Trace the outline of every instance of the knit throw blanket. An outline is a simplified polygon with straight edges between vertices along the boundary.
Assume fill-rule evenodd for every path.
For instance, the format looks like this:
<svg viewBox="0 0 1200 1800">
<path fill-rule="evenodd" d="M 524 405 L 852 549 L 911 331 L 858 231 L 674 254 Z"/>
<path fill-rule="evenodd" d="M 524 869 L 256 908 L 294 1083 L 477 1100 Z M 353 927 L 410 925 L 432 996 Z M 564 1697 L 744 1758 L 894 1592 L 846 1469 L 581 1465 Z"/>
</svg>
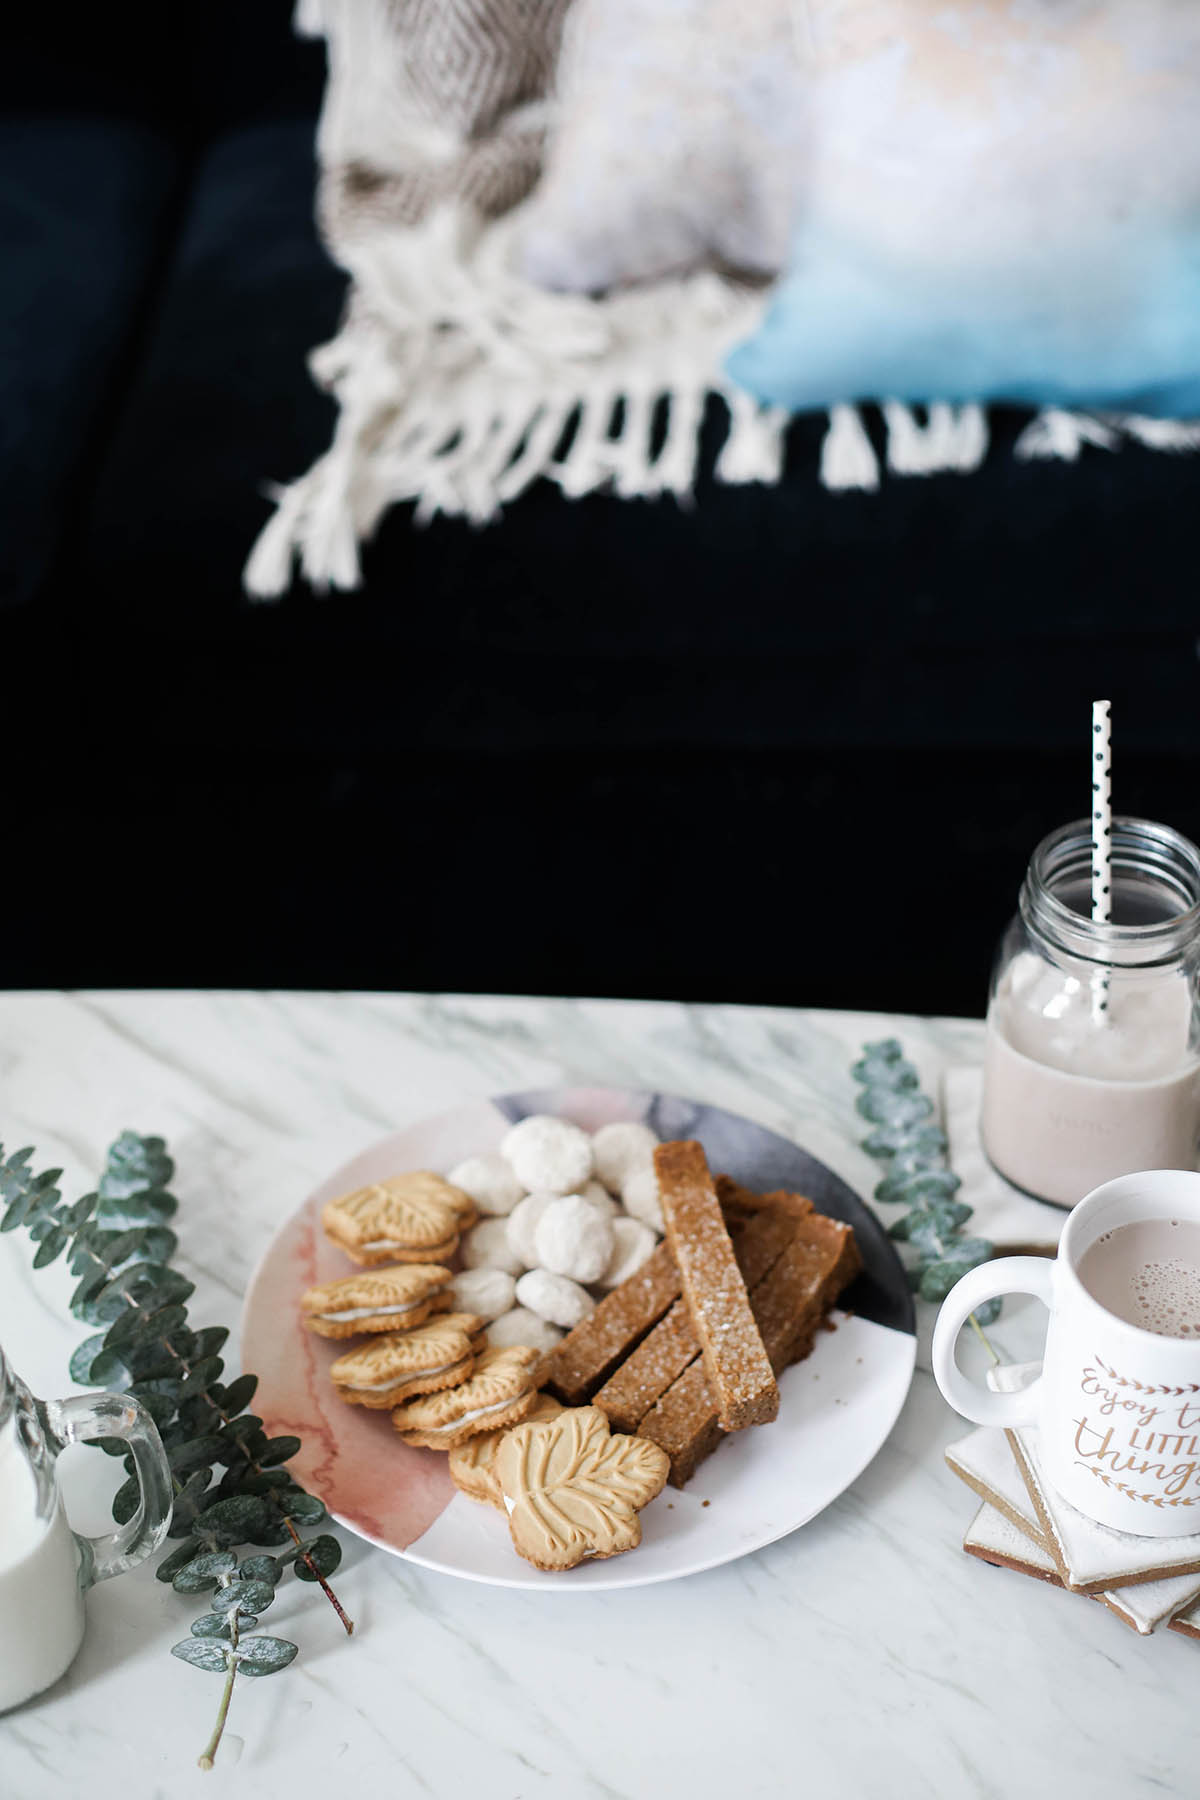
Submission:
<svg viewBox="0 0 1200 1800">
<path fill-rule="evenodd" d="M 918 239 L 929 210 L 921 154 L 939 171 L 954 163 L 933 127 L 924 147 L 914 118 L 945 128 L 945 103 L 930 104 L 944 45 L 922 46 L 929 0 L 299 0 L 297 29 L 327 39 L 330 77 L 319 132 L 318 221 L 331 252 L 352 279 L 339 335 L 312 353 L 311 370 L 340 406 L 333 444 L 307 474 L 283 488 L 244 572 L 250 593 L 278 595 L 298 570 L 315 587 L 357 585 L 360 546 L 392 503 L 414 501 L 418 520 L 443 512 L 485 523 L 538 478 L 549 478 L 570 498 L 604 488 L 620 496 L 688 495 L 696 476 L 701 424 L 715 397 L 726 425 L 713 474 L 724 483 L 780 479 L 789 412 L 771 401 L 797 391 L 830 415 L 817 476 L 829 488 L 876 488 L 882 475 L 873 441 L 821 333 L 827 331 L 795 265 L 774 312 L 773 284 L 793 253 L 800 204 L 831 264 L 851 268 L 829 305 L 839 332 L 867 244 L 880 259 Z M 1014 77 L 1011 96 L 995 78 L 957 128 L 969 164 L 957 260 L 976 258 L 1016 203 L 992 175 L 986 105 L 996 134 L 1032 128 L 1013 111 L 1061 63 L 1060 86 L 1038 100 L 1070 115 L 1071 59 L 1082 47 L 1054 39 L 1081 11 L 1044 0 L 966 0 L 957 36 Z M 902 400 L 904 360 L 877 354 L 893 322 L 885 309 L 871 342 L 890 474 L 974 470 L 988 452 L 987 386 L 948 382 L 959 402 L 915 407 Z M 1088 446 L 1112 450 L 1125 438 L 1176 451 L 1200 446 L 1200 429 L 1188 422 L 1053 404 L 1036 413 L 1015 444 L 1017 456 L 1075 458 Z M 872 219 L 863 196 L 876 192 L 868 151 L 889 174 L 915 164 L 911 219 L 901 189 L 888 192 L 885 219 Z M 839 165 L 836 129 L 821 133 L 821 77 L 841 123 L 862 96 L 873 140 L 845 129 L 850 149 Z M 1167 15 L 1181 0 L 1098 0 L 1087 12 Z M 790 336 L 798 320 L 811 354 L 797 385 Z M 1051 211 L 1021 221 L 1027 237 L 1059 229 Z M 1161 205 L 1172 221 L 1184 205 L 1179 177 Z M 963 319 L 948 315 L 943 341 L 962 346 Z M 990 296 L 996 287 L 984 262 L 971 276 Z M 944 73 L 945 93 L 964 80 L 962 60 Z M 1084 72 L 1093 84 L 1112 66 L 1112 55 Z M 929 291 L 947 288 L 933 253 Z M 1099 237 L 1086 254 L 1124 254 Z M 1145 104 L 1166 118 L 1167 100 L 1154 92 Z M 1068 184 L 1058 203 L 1078 213 Z M 904 155 L 885 136 L 891 118 Z"/>
</svg>

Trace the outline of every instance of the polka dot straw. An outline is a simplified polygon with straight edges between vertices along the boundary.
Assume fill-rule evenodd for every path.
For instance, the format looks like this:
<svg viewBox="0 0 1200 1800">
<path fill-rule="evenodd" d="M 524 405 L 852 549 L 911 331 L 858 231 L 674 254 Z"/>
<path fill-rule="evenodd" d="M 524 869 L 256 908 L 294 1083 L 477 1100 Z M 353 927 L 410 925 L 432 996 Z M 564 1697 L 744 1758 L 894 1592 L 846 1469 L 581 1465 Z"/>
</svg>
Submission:
<svg viewBox="0 0 1200 1800">
<path fill-rule="evenodd" d="M 1098 923 L 1108 923 L 1111 918 L 1111 852 L 1112 830 L 1111 791 L 1111 702 L 1103 700 L 1093 703 L 1092 818 L 1092 919 Z M 1101 972 L 1092 981 L 1092 1016 L 1099 1022 L 1103 1020 L 1108 1004 L 1108 977 Z"/>
</svg>

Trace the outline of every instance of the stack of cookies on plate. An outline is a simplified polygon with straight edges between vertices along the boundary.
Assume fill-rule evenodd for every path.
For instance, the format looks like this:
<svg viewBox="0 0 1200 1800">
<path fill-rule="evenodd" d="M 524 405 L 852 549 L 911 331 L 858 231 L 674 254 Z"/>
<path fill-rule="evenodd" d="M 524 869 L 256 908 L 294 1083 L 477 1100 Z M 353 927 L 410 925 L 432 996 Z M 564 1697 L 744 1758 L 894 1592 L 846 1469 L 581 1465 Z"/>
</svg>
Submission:
<svg viewBox="0 0 1200 1800">
<path fill-rule="evenodd" d="M 489 1307 L 469 1308 L 481 1275 L 511 1273 L 480 1262 L 455 1276 L 450 1265 L 463 1234 L 476 1228 L 476 1200 L 514 1191 L 493 1158 L 475 1158 L 453 1171 L 473 1187 L 426 1172 L 397 1176 L 327 1204 L 324 1231 L 360 1266 L 360 1272 L 309 1290 L 302 1302 L 309 1327 L 324 1337 L 366 1339 L 336 1359 L 329 1372 L 339 1395 L 349 1403 L 390 1411 L 392 1425 L 409 1445 L 449 1451 L 451 1476 L 463 1491 L 506 1512 L 515 1549 L 541 1569 L 558 1569 L 632 1548 L 641 1538 L 638 1512 L 669 1481 L 680 1487 L 727 1434 L 772 1421 L 779 1409 L 778 1373 L 810 1352 L 818 1326 L 860 1266 L 851 1228 L 816 1213 L 807 1199 L 787 1192 L 758 1197 L 723 1175 L 713 1181 L 699 1143 L 658 1144 L 643 1126 L 609 1127 L 609 1171 L 622 1161 L 621 1189 L 636 1192 L 641 1219 L 628 1218 L 585 1192 L 606 1145 L 560 1120 L 522 1120 L 498 1153 L 543 1183 L 483 1223 L 517 1220 L 521 1206 L 535 1200 L 529 1248 L 541 1261 L 521 1277 L 559 1278 L 583 1297 L 571 1301 L 576 1321 L 567 1336 L 527 1305 L 493 1312 L 490 1327 L 514 1322 L 489 1341 Z M 544 1183 L 572 1181 L 579 1191 L 557 1196 Z M 639 1229 L 616 1235 L 623 1218 Z"/>
</svg>

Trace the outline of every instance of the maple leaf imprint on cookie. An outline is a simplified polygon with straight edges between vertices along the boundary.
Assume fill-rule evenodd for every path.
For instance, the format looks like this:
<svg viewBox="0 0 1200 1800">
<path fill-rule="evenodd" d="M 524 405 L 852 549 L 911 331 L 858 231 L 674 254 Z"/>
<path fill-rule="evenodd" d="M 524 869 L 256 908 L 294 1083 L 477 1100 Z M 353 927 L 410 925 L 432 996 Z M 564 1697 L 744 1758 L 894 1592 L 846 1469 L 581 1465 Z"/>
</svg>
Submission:
<svg viewBox="0 0 1200 1800">
<path fill-rule="evenodd" d="M 670 1461 L 662 1450 L 648 1440 L 612 1433 L 601 1409 L 586 1407 L 566 1410 L 548 1423 L 518 1425 L 501 1441 L 495 1456 L 495 1474 L 510 1512 L 510 1530 L 517 1552 L 540 1568 L 569 1569 L 588 1557 L 606 1558 L 635 1547 L 641 1540 L 640 1510 L 664 1488 Z"/>
<path fill-rule="evenodd" d="M 469 1316 L 459 1314 L 435 1318 L 408 1332 L 389 1334 L 344 1355 L 330 1367 L 334 1380 L 364 1379 L 368 1381 L 399 1380 L 427 1369 L 449 1367 L 472 1354 L 471 1338 L 462 1321 Z"/>
<path fill-rule="evenodd" d="M 413 1247 L 439 1244 L 456 1233 L 460 1212 L 453 1198 L 459 1192 L 433 1175 L 418 1173 L 395 1177 L 360 1189 L 330 1203 L 325 1210 L 326 1220 L 348 1222 L 351 1234 L 359 1243 L 386 1240 Z"/>
</svg>

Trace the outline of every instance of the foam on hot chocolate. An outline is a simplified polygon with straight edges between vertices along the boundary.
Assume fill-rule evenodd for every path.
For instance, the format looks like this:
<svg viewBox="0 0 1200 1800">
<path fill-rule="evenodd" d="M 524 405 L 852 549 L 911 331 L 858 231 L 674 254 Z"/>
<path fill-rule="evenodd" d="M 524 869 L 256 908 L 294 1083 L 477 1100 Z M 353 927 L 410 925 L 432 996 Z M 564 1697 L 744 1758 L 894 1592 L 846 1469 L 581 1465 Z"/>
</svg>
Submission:
<svg viewBox="0 0 1200 1800">
<path fill-rule="evenodd" d="M 1178 1338 L 1200 1337 L 1200 1224 L 1184 1220 L 1136 1221 L 1105 1233 L 1086 1251 L 1079 1264 L 1079 1279 L 1099 1303 L 1131 1324 L 1159 1335 Z"/>
</svg>

